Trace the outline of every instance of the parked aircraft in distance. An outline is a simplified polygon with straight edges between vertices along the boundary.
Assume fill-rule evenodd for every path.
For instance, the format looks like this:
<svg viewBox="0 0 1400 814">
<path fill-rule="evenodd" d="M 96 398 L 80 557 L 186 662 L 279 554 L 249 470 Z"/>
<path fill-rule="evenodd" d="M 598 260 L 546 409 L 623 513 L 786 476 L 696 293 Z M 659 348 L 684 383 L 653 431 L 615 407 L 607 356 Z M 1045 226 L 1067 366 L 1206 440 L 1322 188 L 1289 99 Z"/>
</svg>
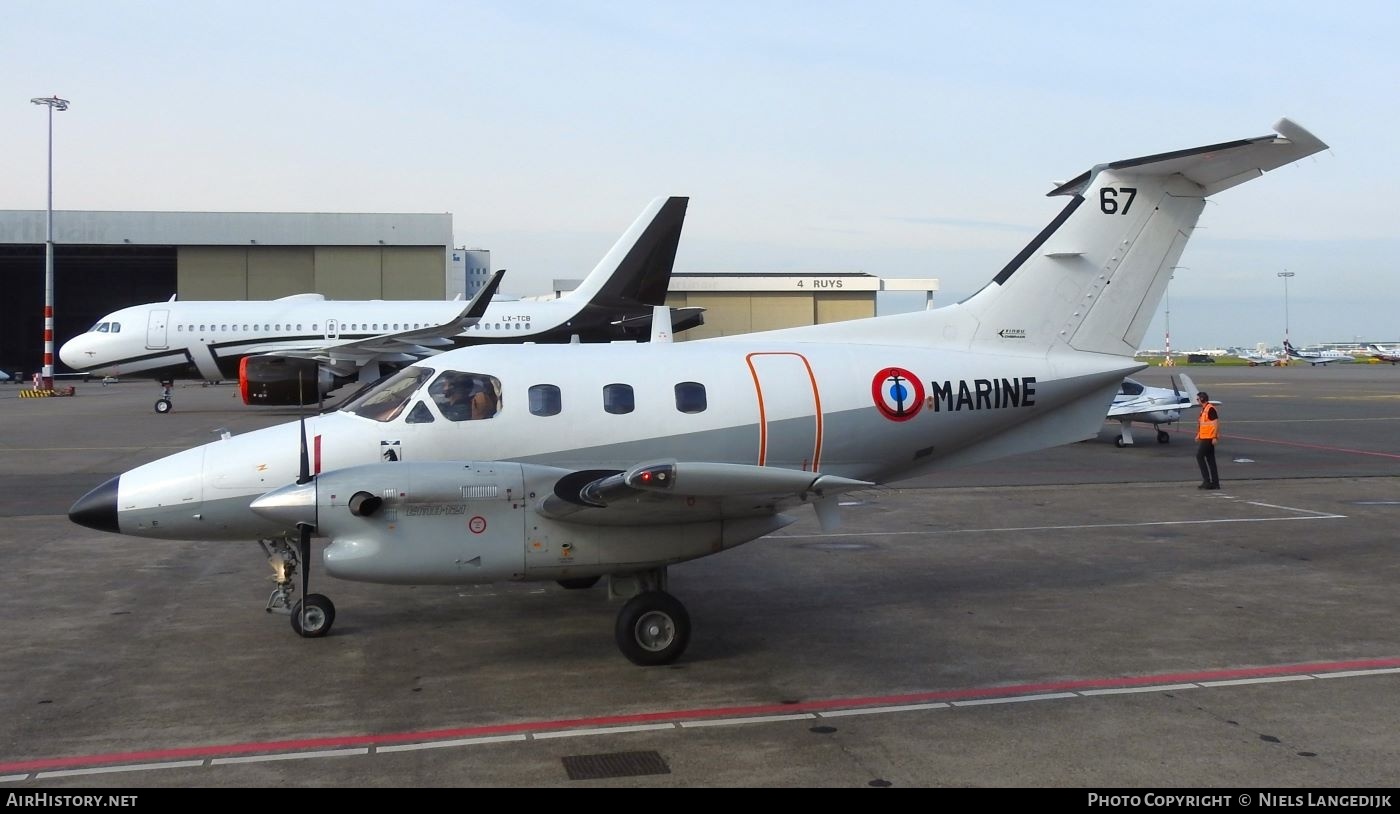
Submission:
<svg viewBox="0 0 1400 814">
<path fill-rule="evenodd" d="M 1330 350 L 1308 350 L 1300 351 L 1294 348 L 1289 341 L 1285 339 L 1284 344 L 1285 351 L 1290 358 L 1306 361 L 1312 366 L 1321 365 L 1326 365 L 1333 362 L 1354 362 L 1356 358 L 1351 355 L 1340 351 Z"/>
<path fill-rule="evenodd" d="M 1250 367 L 1261 365 L 1276 366 L 1281 364 L 1284 357 L 1266 353 L 1258 353 L 1245 351 L 1237 353 L 1237 357 L 1247 362 Z"/>
<path fill-rule="evenodd" d="M 594 341 L 646 338 L 654 305 L 664 304 L 689 198 L 673 197 L 654 199 L 576 290 L 549 301 L 513 300 L 490 302 L 498 280 L 488 283 L 474 310 L 459 301 L 326 300 L 321 294 L 301 294 L 270 301 L 173 301 L 126 307 L 104 317 L 90 330 L 63 344 L 59 357 L 71 369 L 97 376 L 238 381 L 245 404 L 290 405 L 313 403 L 349 382 L 369 383 L 404 365 L 456 346 L 499 343 Z M 678 332 L 703 323 L 702 308 L 673 309 L 672 328 Z M 155 409 L 163 414 L 172 408 L 168 390 Z"/>
<path fill-rule="evenodd" d="M 1371 357 L 1382 362 L 1387 362 L 1393 365 L 1400 363 L 1400 351 L 1394 350 L 1389 350 L 1375 344 L 1368 344 L 1367 349 Z"/>
<path fill-rule="evenodd" d="M 1115 445 L 1120 448 L 1134 444 L 1131 428 L 1133 422 L 1153 424 L 1158 443 L 1169 443 L 1171 435 L 1160 426 L 1169 425 L 1179 420 L 1182 412 L 1194 406 L 1197 390 L 1189 376 L 1181 374 L 1181 386 L 1177 386 L 1177 378 L 1172 376 L 1173 388 L 1163 388 L 1147 386 L 1130 377 L 1123 380 L 1107 414 L 1108 418 L 1120 422 L 1120 436 L 1115 439 Z"/>
<path fill-rule="evenodd" d="M 556 581 L 567 588 L 587 588 L 606 575 L 609 596 L 625 598 L 613 631 L 624 656 L 642 666 L 673 662 L 692 636 L 688 611 L 667 589 L 670 566 L 740 545 L 794 523 L 787 509 L 809 503 L 824 529 L 836 526 L 840 494 L 924 473 L 1096 437 L 1124 377 L 1146 366 L 1133 358 L 1208 197 L 1326 148 L 1323 142 L 1285 118 L 1276 134 L 1097 165 L 1049 193 L 1068 198 L 1063 211 L 975 295 L 940 309 L 686 342 L 482 346 L 450 351 L 411 365 L 333 412 L 216 441 L 134 468 L 97 487 L 72 505 L 70 519 L 89 528 L 158 539 L 261 540 L 278 580 L 267 609 L 288 613 L 301 636 L 325 636 L 336 616 L 329 598 L 307 592 L 312 534 L 328 539 L 322 559 L 327 572 L 343 579 L 402 584 Z M 300 570 L 302 601 L 294 602 L 296 571 Z"/>
</svg>

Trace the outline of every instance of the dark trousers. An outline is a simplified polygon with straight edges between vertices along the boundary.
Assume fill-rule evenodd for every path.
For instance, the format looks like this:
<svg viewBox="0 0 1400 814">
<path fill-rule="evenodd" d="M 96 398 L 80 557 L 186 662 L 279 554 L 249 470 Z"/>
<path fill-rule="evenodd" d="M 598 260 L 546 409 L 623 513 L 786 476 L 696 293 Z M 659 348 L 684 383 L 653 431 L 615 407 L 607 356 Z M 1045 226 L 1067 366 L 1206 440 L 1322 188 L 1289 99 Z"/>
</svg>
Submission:
<svg viewBox="0 0 1400 814">
<path fill-rule="evenodd" d="M 1218 486 L 1219 480 L 1217 465 L 1215 455 L 1215 444 L 1210 440 L 1200 440 L 1197 447 L 1196 458 L 1201 471 L 1202 481 L 1205 484 Z"/>
</svg>

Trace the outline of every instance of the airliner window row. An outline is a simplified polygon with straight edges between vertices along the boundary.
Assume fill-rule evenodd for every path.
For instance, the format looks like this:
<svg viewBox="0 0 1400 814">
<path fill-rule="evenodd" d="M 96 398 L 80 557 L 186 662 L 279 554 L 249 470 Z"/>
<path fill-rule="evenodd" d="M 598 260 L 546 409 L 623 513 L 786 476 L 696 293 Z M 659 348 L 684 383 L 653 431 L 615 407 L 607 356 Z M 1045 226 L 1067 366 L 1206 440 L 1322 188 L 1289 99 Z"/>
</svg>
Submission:
<svg viewBox="0 0 1400 814">
<path fill-rule="evenodd" d="M 283 330 L 291 330 L 302 331 L 303 323 L 276 324 L 242 324 L 180 324 L 176 326 L 177 332 L 202 332 L 209 331 L 254 333 L 261 332 L 279 332 Z M 364 331 L 386 331 L 415 330 L 428 326 L 418 323 L 341 323 L 339 330 L 347 332 Z M 472 330 L 530 330 L 530 323 L 516 323 L 510 324 L 479 324 L 472 326 Z M 109 332 L 120 332 L 121 326 L 118 322 L 108 323 L 103 322 L 93 327 L 90 331 L 99 332 Z M 311 323 L 310 330 L 317 333 L 320 329 L 319 323 Z"/>
</svg>

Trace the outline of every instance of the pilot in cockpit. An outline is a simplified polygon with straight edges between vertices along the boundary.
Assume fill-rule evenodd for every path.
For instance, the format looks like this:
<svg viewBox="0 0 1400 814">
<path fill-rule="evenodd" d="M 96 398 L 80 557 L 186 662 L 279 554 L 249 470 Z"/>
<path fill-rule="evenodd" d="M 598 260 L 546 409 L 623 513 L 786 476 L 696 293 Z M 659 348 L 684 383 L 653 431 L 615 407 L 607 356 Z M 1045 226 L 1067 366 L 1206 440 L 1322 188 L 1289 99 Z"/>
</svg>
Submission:
<svg viewBox="0 0 1400 814">
<path fill-rule="evenodd" d="M 496 380 L 492 377 L 448 371 L 435 384 L 433 397 L 444 417 L 452 421 L 475 420 L 495 417 L 499 407 Z"/>
</svg>

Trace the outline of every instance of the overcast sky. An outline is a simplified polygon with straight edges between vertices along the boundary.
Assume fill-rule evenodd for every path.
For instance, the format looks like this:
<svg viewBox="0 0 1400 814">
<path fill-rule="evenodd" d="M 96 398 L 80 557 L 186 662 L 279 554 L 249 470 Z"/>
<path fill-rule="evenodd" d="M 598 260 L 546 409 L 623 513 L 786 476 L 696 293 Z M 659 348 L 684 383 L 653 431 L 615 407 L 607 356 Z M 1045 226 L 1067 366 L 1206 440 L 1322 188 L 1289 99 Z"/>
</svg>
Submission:
<svg viewBox="0 0 1400 814">
<path fill-rule="evenodd" d="M 1097 163 L 1265 134 L 1285 115 L 1313 131 L 1333 149 L 1212 198 L 1169 291 L 1173 349 L 1281 341 L 1286 316 L 1282 271 L 1289 270 L 1288 321 L 1295 343 L 1400 338 L 1395 260 L 1399 244 L 1400 3 L 1168 3 L 724 2 L 531 2 L 98 2 L 7 0 L 0 40 L 0 210 L 44 208 L 45 120 L 29 97 L 57 94 L 73 104 L 55 117 L 55 209 L 451 213 L 458 245 L 490 249 L 511 294 L 545 294 L 553 279 L 583 276 L 652 197 L 681 194 L 691 198 L 676 268 L 680 272 L 860 271 L 885 277 L 936 277 L 943 283 L 936 304 L 951 303 L 977 290 L 1063 207 L 1043 193 Z M 1162 345 L 1165 306 L 1144 343 Z"/>
</svg>

